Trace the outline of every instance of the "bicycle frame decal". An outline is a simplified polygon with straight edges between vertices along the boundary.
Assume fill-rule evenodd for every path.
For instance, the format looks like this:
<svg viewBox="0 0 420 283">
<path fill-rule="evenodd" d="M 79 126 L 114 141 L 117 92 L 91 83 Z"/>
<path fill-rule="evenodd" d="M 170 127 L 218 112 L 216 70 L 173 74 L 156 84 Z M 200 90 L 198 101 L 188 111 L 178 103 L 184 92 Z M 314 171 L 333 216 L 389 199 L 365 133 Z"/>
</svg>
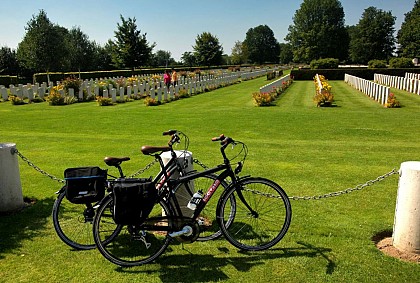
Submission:
<svg viewBox="0 0 420 283">
<path fill-rule="evenodd" d="M 221 183 L 220 180 L 216 179 L 215 181 L 210 187 L 208 191 L 204 197 L 203 200 L 203 202 L 207 203 L 216 190 L 220 184 Z"/>
</svg>

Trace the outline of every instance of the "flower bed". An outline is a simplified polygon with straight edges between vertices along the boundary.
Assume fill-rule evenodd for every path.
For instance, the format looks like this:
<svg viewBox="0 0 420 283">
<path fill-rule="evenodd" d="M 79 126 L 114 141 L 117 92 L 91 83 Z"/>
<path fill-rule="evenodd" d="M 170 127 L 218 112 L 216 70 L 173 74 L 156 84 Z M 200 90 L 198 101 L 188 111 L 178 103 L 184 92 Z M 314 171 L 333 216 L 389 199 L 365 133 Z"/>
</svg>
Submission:
<svg viewBox="0 0 420 283">
<path fill-rule="evenodd" d="M 317 107 L 327 107 L 332 106 L 332 105 L 334 101 L 334 97 L 331 91 L 332 88 L 327 81 L 324 76 L 320 75 L 317 74 L 314 78 L 314 82 L 316 91 L 314 98 L 314 102 L 316 103 Z"/>
</svg>

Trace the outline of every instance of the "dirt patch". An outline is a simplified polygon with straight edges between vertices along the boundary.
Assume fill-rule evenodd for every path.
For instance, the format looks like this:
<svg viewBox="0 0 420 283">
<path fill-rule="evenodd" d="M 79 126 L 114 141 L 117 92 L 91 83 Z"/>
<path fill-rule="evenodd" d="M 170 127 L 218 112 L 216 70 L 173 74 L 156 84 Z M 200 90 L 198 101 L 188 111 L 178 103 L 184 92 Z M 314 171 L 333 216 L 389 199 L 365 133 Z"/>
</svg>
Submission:
<svg viewBox="0 0 420 283">
<path fill-rule="evenodd" d="M 379 233 L 373 237 L 372 238 L 377 248 L 382 252 L 387 255 L 404 261 L 416 263 L 420 263 L 420 254 L 405 252 L 399 250 L 392 245 L 392 232 L 388 231 L 384 231 Z"/>
</svg>

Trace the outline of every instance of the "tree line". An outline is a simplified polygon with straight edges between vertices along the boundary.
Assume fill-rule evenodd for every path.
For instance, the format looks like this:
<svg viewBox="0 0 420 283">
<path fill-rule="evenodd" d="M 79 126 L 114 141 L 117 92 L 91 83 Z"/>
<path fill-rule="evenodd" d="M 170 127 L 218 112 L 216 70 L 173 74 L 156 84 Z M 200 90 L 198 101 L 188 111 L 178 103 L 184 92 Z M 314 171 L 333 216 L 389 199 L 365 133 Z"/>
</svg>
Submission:
<svg viewBox="0 0 420 283">
<path fill-rule="evenodd" d="M 395 18 L 391 12 L 371 7 L 365 9 L 357 25 L 346 26 L 344 10 L 339 0 L 304 0 L 294 16 L 284 43 L 279 43 L 270 27 L 263 25 L 251 28 L 247 32 L 243 41 L 236 41 L 230 55 L 225 54 L 217 36 L 205 31 L 198 35 L 192 50 L 182 53 L 181 62 L 177 62 L 173 59 L 170 51 L 158 50 L 153 53 L 156 44 L 148 42 L 146 35 L 137 27 L 136 18 L 125 18 L 121 15 L 115 31 L 115 37 L 102 46 L 91 40 L 78 26 L 68 29 L 52 23 L 43 9 L 29 20 L 25 28 L 26 34 L 15 50 L 6 46 L 0 48 L 0 74 L 17 75 L 28 77 L 37 72 L 70 71 L 88 71 L 120 69 L 132 69 L 144 67 L 171 66 L 181 65 L 188 66 L 208 66 L 228 64 L 299 63 L 307 63 L 322 58 L 334 58 L 343 63 L 365 64 L 373 60 L 383 60 L 387 62 L 392 58 L 397 57 L 415 58 L 420 56 L 420 0 L 416 0 L 413 9 L 406 14 L 400 30 L 395 37 Z"/>
</svg>

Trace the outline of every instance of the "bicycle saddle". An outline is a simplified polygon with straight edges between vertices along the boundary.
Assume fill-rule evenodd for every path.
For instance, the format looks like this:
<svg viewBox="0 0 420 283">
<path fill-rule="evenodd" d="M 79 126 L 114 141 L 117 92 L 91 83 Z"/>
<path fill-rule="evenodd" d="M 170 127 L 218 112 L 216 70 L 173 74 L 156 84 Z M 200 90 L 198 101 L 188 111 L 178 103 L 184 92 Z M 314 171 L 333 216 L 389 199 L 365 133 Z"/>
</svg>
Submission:
<svg viewBox="0 0 420 283">
<path fill-rule="evenodd" d="M 145 155 L 153 154 L 153 153 L 161 151 L 162 152 L 169 151 L 172 149 L 168 146 L 159 146 L 161 147 L 154 146 L 150 146 L 144 145 L 146 146 L 142 146 L 141 149 L 142 153 Z"/>
<path fill-rule="evenodd" d="M 105 156 L 104 161 L 108 166 L 117 166 L 121 164 L 122 162 L 130 160 L 130 157 L 106 157 Z"/>
</svg>

